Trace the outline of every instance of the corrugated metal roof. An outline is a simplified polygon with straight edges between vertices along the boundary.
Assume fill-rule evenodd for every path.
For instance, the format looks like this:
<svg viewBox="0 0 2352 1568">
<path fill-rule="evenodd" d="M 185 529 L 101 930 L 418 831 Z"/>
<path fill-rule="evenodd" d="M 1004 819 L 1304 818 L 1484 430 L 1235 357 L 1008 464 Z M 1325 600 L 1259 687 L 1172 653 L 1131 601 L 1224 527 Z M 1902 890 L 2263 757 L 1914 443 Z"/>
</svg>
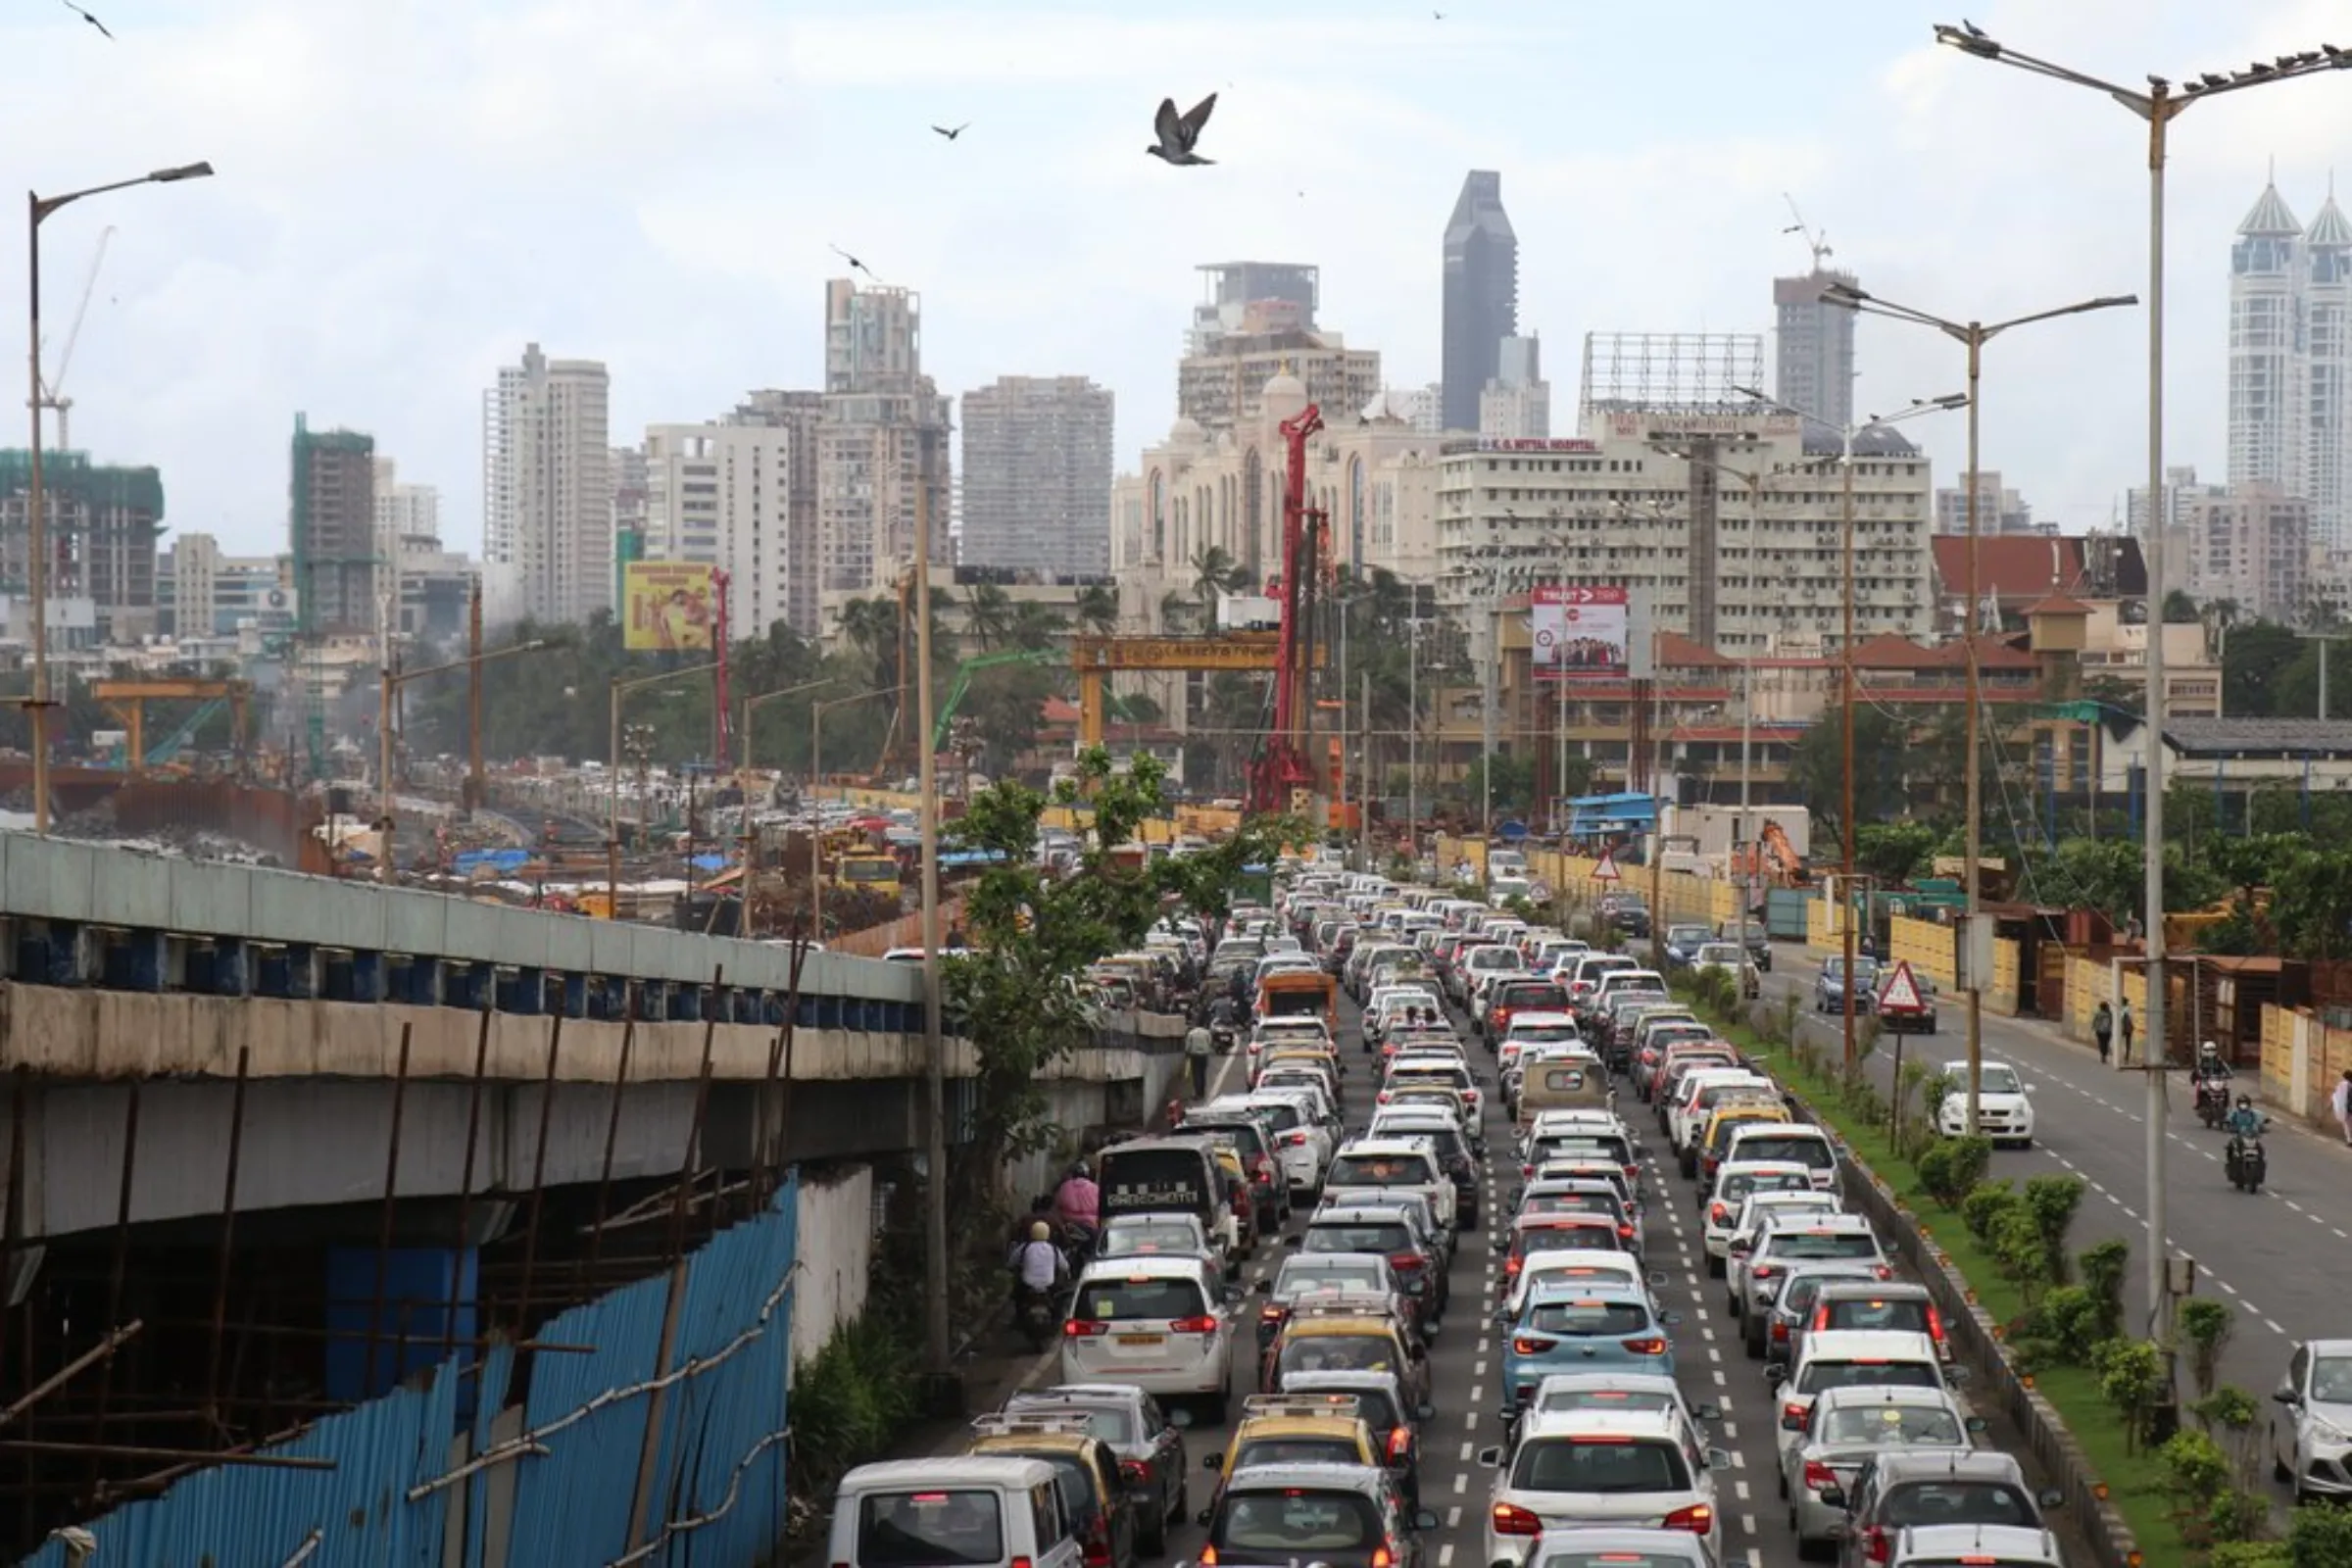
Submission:
<svg viewBox="0 0 2352 1568">
<path fill-rule="evenodd" d="M 2221 718 L 2172 718 L 2165 723 L 2168 748 L 2179 755 L 2206 758 L 2237 757 L 2352 759 L 2352 721 L 2295 718 L 2225 717 Z"/>
</svg>

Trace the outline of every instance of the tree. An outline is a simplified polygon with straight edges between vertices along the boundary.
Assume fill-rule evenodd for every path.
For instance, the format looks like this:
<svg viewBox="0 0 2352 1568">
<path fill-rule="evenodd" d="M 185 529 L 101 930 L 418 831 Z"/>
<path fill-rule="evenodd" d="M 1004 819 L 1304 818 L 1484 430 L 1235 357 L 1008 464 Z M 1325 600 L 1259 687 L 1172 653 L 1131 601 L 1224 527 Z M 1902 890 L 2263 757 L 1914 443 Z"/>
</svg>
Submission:
<svg viewBox="0 0 2352 1568">
<path fill-rule="evenodd" d="M 2341 847 L 2340 841 L 2326 848 L 2309 848 L 2289 860 L 2277 872 L 2273 916 L 2284 954 L 2307 959 L 2341 959 L 2352 956 L 2352 849 Z"/>
<path fill-rule="evenodd" d="M 2301 653 L 2300 639 L 2292 629 L 2267 620 L 2233 626 L 2225 642 L 2223 656 L 2223 712 L 2250 716 L 2277 716 L 2280 713 L 2276 688 L 2279 675 L 2294 663 Z"/>
<path fill-rule="evenodd" d="M 1094 635 L 1109 635 L 1116 632 L 1121 616 L 1120 599 L 1116 588 L 1096 582 L 1082 588 L 1074 604 L 1074 617 L 1079 629 Z"/>
<path fill-rule="evenodd" d="M 1217 596 L 1235 591 L 1246 576 L 1245 568 L 1222 547 L 1210 545 L 1197 553 L 1190 564 L 1194 576 L 1194 601 L 1200 614 L 1202 627 L 1213 626 Z"/>
<path fill-rule="evenodd" d="M 1854 710 L 1855 760 L 1854 795 L 1857 825 L 1900 815 L 1905 806 L 1903 786 L 1907 741 L 1903 726 L 1877 708 L 1863 704 Z M 1806 730 L 1794 748 L 1788 774 L 1799 796 L 1824 824 L 1841 832 L 1844 768 L 1843 710 L 1832 707 Z"/>
<path fill-rule="evenodd" d="M 2184 590 L 2176 588 L 2166 594 L 2162 607 L 2162 620 L 2168 624 L 2196 624 L 2202 619 L 2195 599 Z"/>
<path fill-rule="evenodd" d="M 1856 834 L 1856 860 L 1858 867 L 1876 877 L 1883 886 L 1907 884 L 1922 863 L 1930 858 L 1942 836 L 1933 827 L 1923 822 L 1901 820 L 1858 824 Z"/>
<path fill-rule="evenodd" d="M 942 981 L 947 1013 L 975 1048 L 977 1060 L 972 1138 L 961 1150 L 956 1183 L 958 1192 L 985 1191 L 1006 1160 L 1044 1146 L 1053 1134 L 1038 1082 L 1046 1069 L 1094 1039 L 1095 1009 L 1083 982 L 1089 964 L 1136 945 L 1171 909 L 1221 918 L 1246 867 L 1268 862 L 1300 829 L 1280 819 L 1247 821 L 1233 837 L 1183 857 L 1139 858 L 1116 853 L 1134 842 L 1142 821 L 1164 813 L 1164 767 L 1150 754 L 1139 754 L 1119 772 L 1104 748 L 1091 748 L 1078 758 L 1075 778 L 1058 783 L 1052 796 L 1003 781 L 974 796 L 949 835 L 953 847 L 991 856 L 992 861 L 968 891 L 964 921 L 971 951 L 946 959 Z M 1091 815 L 1075 868 L 1061 877 L 1044 870 L 1037 855 L 1042 814 L 1050 805 L 1089 807 Z"/>
<path fill-rule="evenodd" d="M 984 581 L 970 584 L 965 591 L 966 626 L 980 651 L 988 651 L 1004 640 L 1013 610 L 1010 599 L 1003 587 L 994 582 Z"/>
<path fill-rule="evenodd" d="M 1465 801 L 1474 812 L 1488 803 L 1487 780 L 1491 773 L 1493 809 L 1496 814 L 1524 812 L 1533 805 L 1536 771 L 1533 759 L 1509 753 L 1492 753 L 1473 760 L 1465 772 L 1463 786 Z"/>
</svg>

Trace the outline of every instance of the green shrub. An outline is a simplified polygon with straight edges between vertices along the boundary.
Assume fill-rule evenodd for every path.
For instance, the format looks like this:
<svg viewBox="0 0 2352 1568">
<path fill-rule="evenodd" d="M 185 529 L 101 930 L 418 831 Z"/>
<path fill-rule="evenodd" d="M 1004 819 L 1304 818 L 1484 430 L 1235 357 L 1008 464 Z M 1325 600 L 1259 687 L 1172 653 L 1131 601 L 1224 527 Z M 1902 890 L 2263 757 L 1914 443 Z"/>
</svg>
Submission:
<svg viewBox="0 0 2352 1568">
<path fill-rule="evenodd" d="M 1985 1138 L 1961 1138 L 1942 1142 L 1923 1155 L 1917 1167 L 1922 1187 L 1931 1199 L 1947 1211 L 1958 1209 L 1969 1194 L 1982 1185 L 1990 1158 L 1990 1143 Z"/>
<path fill-rule="evenodd" d="M 808 1499 L 826 1496 L 848 1469 L 883 1454 L 919 1413 L 918 1357 L 915 1346 L 882 1315 L 870 1308 L 856 1321 L 842 1325 L 825 1345 L 795 1372 L 790 1396 L 792 1443 L 790 1474 L 795 1494 Z"/>
<path fill-rule="evenodd" d="M 2130 1245 L 2121 1239 L 2111 1239 L 2084 1250 L 2077 1259 L 2078 1271 L 2083 1287 L 2090 1295 L 2098 1308 L 2096 1340 L 2117 1338 L 2123 1331 L 2123 1291 L 2130 1260 Z"/>
<path fill-rule="evenodd" d="M 2020 1200 L 2008 1179 L 1981 1182 L 1966 1195 L 1960 1205 L 1963 1222 L 1979 1243 L 1989 1246 L 2003 1218 L 2018 1207 Z"/>
<path fill-rule="evenodd" d="M 2027 1203 L 2015 1200 L 1999 1215 L 1989 1239 L 1991 1252 L 2002 1273 L 2017 1284 L 2028 1304 L 2035 1302 L 2052 1281 L 2050 1257 L 2040 1229 Z"/>
<path fill-rule="evenodd" d="M 2067 1239 L 2086 1187 L 2082 1178 L 2072 1175 L 2040 1175 L 2029 1179 L 2023 1192 L 2024 1201 L 2040 1236 L 2044 1255 L 2044 1268 L 2051 1283 L 2066 1284 L 2069 1278 Z"/>
<path fill-rule="evenodd" d="M 2287 1539 L 2287 1562 L 2294 1568 L 2339 1568 L 2352 1561 L 2352 1511 L 2334 1505 L 2307 1504 L 2293 1511 Z"/>
<path fill-rule="evenodd" d="M 2235 1542 L 2215 1544 L 2208 1560 L 2210 1568 L 2293 1568 L 2288 1544 L 2277 1542 Z"/>
<path fill-rule="evenodd" d="M 2105 1330 L 2101 1302 L 2084 1286 L 2064 1284 L 2051 1290 L 2041 1298 L 2031 1332 L 2047 1346 L 2050 1358 L 2065 1365 L 2087 1365 L 2099 1343 L 2111 1337 Z"/>
<path fill-rule="evenodd" d="M 2180 1300 L 2176 1310 L 2176 1326 L 2180 1340 L 2188 1352 L 2192 1381 L 2201 1398 L 2213 1394 L 2222 1355 L 2233 1333 L 2235 1313 L 2227 1303 L 2210 1298 L 2190 1297 Z"/>
<path fill-rule="evenodd" d="M 2148 1419 L 2165 1387 L 2165 1361 L 2160 1348 L 2151 1340 L 2114 1338 L 2101 1343 L 2092 1353 L 2091 1366 L 2099 1381 L 2100 1393 L 2120 1415 L 2128 1451 L 2137 1451 L 2147 1435 Z"/>
</svg>

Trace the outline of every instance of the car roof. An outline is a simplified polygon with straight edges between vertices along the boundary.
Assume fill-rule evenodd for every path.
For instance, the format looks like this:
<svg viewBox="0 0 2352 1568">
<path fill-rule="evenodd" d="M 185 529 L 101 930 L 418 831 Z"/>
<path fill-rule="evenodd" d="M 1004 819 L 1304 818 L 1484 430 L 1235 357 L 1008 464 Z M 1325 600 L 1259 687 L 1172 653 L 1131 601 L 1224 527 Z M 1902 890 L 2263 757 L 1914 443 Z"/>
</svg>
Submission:
<svg viewBox="0 0 2352 1568">
<path fill-rule="evenodd" d="M 1718 1170 L 1718 1182 L 1733 1174 L 1795 1174 L 1810 1177 L 1810 1167 L 1798 1161 L 1772 1159 L 1727 1159 Z"/>
<path fill-rule="evenodd" d="M 1813 1234 L 1876 1234 L 1866 1216 L 1840 1212 L 1831 1212 L 1799 1225 L 1781 1228 L 1776 1234 L 1786 1237 Z"/>
<path fill-rule="evenodd" d="M 1826 1296 L 1838 1299 L 1869 1299 L 1882 1298 L 1908 1300 L 1932 1300 L 1932 1294 L 1924 1285 L 1911 1282 L 1888 1282 L 1854 1280 L 1838 1280 L 1822 1286 L 1816 1299 Z"/>
<path fill-rule="evenodd" d="M 1340 1150 L 1341 1154 L 1385 1155 L 1412 1154 L 1426 1157 L 1428 1151 L 1420 1141 L 1406 1138 L 1378 1138 L 1366 1136 L 1349 1141 Z"/>
<path fill-rule="evenodd" d="M 1818 1399 L 1839 1405 L 1894 1404 L 1955 1408 L 1956 1402 L 1945 1389 L 1898 1385 L 1860 1385 L 1823 1391 Z"/>
<path fill-rule="evenodd" d="M 1115 1277 L 1123 1279 L 1157 1278 L 1180 1278 L 1198 1281 L 1205 1279 L 1206 1266 L 1201 1258 L 1150 1253 L 1142 1253 L 1110 1259 L 1097 1259 L 1088 1262 L 1081 1271 L 1080 1284 Z"/>
<path fill-rule="evenodd" d="M 1548 1551 L 1574 1552 L 1584 1559 L 1594 1553 L 1705 1564 L 1712 1560 L 1702 1538 L 1689 1531 L 1642 1527 L 1601 1527 L 1585 1524 L 1566 1524 L 1539 1536 L 1526 1560 L 1530 1568 L 1539 1568 Z"/>
<path fill-rule="evenodd" d="M 1575 1026 L 1577 1021 L 1573 1013 L 1556 1009 L 1519 1010 L 1513 1013 L 1507 1029 L 1513 1032 L 1525 1027 L 1535 1026 L 1539 1027 Z"/>
<path fill-rule="evenodd" d="M 1125 1405 L 1140 1404 L 1146 1395 L 1132 1385 L 1109 1383 L 1070 1383 L 1046 1386 L 1041 1389 L 1020 1392 L 1011 1396 L 1015 1400 L 1037 1400 L 1049 1402 L 1113 1402 Z"/>
<path fill-rule="evenodd" d="M 1326 1223 L 1337 1224 L 1354 1224 L 1397 1221 L 1402 1210 L 1394 1205 L 1378 1205 L 1360 1200 L 1319 1208 L 1309 1219 L 1309 1226 Z"/>
<path fill-rule="evenodd" d="M 1953 1448 L 1949 1449 L 1892 1449 L 1875 1456 L 1873 1461 L 1881 1488 L 1920 1481 L 1947 1480 L 2005 1481 L 2025 1486 L 2024 1468 L 2015 1455 L 1993 1448 Z"/>
<path fill-rule="evenodd" d="M 1826 1360 L 1860 1361 L 1909 1359 L 1936 1359 L 1937 1354 L 1928 1335 L 1914 1331 L 1842 1329 L 1818 1331 L 1805 1335 L 1800 1358 L 1807 1363 Z"/>
<path fill-rule="evenodd" d="M 1530 1286 L 1523 1305 L 1558 1304 L 1563 1301 L 1605 1300 L 1613 1303 L 1630 1300 L 1648 1306 L 1652 1303 L 1646 1288 L 1637 1280 L 1620 1275 L 1590 1279 L 1554 1275 L 1547 1278 L 1539 1276 Z"/>
<path fill-rule="evenodd" d="M 1348 1465 L 1332 1462 L 1294 1462 L 1249 1466 L 1227 1478 L 1222 1491 L 1228 1496 L 1240 1491 L 1265 1491 L 1291 1488 L 1350 1491 L 1374 1495 L 1387 1490 L 1387 1471 L 1370 1465 Z"/>
<path fill-rule="evenodd" d="M 1565 1394 L 1591 1390 L 1604 1392 L 1621 1391 L 1672 1395 L 1678 1402 L 1689 1403 L 1676 1378 L 1662 1373 L 1647 1373 L 1625 1370 L 1596 1370 L 1584 1372 L 1547 1374 L 1539 1381 L 1534 1403 L 1540 1406 L 1546 1392 Z"/>
<path fill-rule="evenodd" d="M 2053 1564 L 2061 1562 L 2056 1536 L 2045 1529 L 2004 1525 L 1948 1524 L 1904 1527 L 1897 1547 L 1904 1555 L 1957 1556 L 1965 1560 L 1982 1554 L 2013 1561 L 2022 1555 L 2029 1561 L 2038 1558 Z"/>
<path fill-rule="evenodd" d="M 1679 1437 L 1681 1433 L 1681 1408 L 1665 1410 L 1639 1407 L 1619 1408 L 1575 1407 L 1550 1409 L 1532 1407 L 1523 1418 L 1521 1444 L 1536 1438 L 1628 1436 Z"/>
<path fill-rule="evenodd" d="M 878 1461 L 857 1467 L 843 1481 L 843 1491 L 880 1490 L 892 1487 L 917 1487 L 931 1489 L 962 1483 L 996 1484 L 1005 1482 L 1027 1486 L 1051 1480 L 1056 1472 L 1048 1461 L 1029 1457 L 965 1455 Z"/>
</svg>

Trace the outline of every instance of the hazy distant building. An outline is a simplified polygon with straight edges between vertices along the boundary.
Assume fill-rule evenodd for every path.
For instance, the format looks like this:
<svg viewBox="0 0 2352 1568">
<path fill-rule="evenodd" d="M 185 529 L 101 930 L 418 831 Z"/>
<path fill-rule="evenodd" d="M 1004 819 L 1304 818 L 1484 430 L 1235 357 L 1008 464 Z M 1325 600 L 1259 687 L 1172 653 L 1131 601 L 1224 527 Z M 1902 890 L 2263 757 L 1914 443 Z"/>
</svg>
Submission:
<svg viewBox="0 0 2352 1568">
<path fill-rule="evenodd" d="M 496 385 L 484 394 L 484 573 L 496 618 L 576 623 L 615 605 L 613 492 L 609 426 L 610 378 L 601 361 L 548 360 L 532 342 L 519 365 L 500 368 Z"/>
<path fill-rule="evenodd" d="M 1472 171 L 1466 177 L 1444 235 L 1442 361 L 1445 428 L 1464 432 L 1480 428 L 1480 396 L 1498 375 L 1502 340 L 1517 335 L 1517 250 L 1515 234 L 1501 203 L 1499 172 Z"/>
<path fill-rule="evenodd" d="M 1316 321 L 1316 269 L 1296 265 L 1242 262 L 1202 266 L 1209 298 L 1197 310 L 1178 371 L 1178 413 L 1211 434 L 1232 434 L 1260 423 L 1263 387 L 1285 372 L 1300 380 L 1330 425 L 1355 417 L 1381 394 L 1380 356 L 1376 351 L 1348 349 L 1341 333 L 1323 330 Z M 1248 297 L 1256 289 L 1272 290 L 1261 297 Z"/>
<path fill-rule="evenodd" d="M 816 538 L 821 589 L 858 593 L 889 588 L 914 558 L 918 515 L 927 514 L 934 561 L 952 560 L 950 498 L 949 405 L 920 368 L 920 297 L 903 288 L 859 287 L 851 279 L 832 279 L 826 285 L 826 378 L 822 418 L 817 431 Z"/>
<path fill-rule="evenodd" d="M 324 634 L 371 634 L 378 628 L 377 570 L 379 557 L 374 488 L 375 472 L 374 438 L 348 430 L 311 431 L 303 415 L 297 413 L 291 450 L 289 545 L 296 580 L 304 589 L 302 625 L 306 632 Z"/>
<path fill-rule="evenodd" d="M 393 628 L 403 636 L 444 639 L 466 631 L 478 568 L 464 553 L 447 550 L 440 534 L 439 495 L 435 486 L 399 482 L 394 460 L 379 458 L 374 463 L 375 535 L 379 573 L 392 573 L 397 585 Z"/>
<path fill-rule="evenodd" d="M 1110 561 L 1109 508 L 1113 462 L 1113 393 L 1083 376 L 1040 377 L 1008 376 L 962 396 L 960 429 L 962 456 L 960 564 L 1062 575 L 1102 575 Z"/>
<path fill-rule="evenodd" d="M 1546 439 L 1550 432 L 1550 385 L 1541 374 L 1540 340 L 1535 337 L 1513 337 L 1500 342 L 1496 376 L 1487 384 L 1480 398 L 1478 431 L 1486 439 Z"/>
<path fill-rule="evenodd" d="M 2264 483 L 2311 502 L 2315 540 L 2327 548 L 2352 547 L 2352 227 L 2330 194 L 2306 230 L 2273 185 L 2267 183 L 2232 243 L 2229 324 L 2228 451 L 2230 487 Z"/>
<path fill-rule="evenodd" d="M 1978 477 L 1977 525 L 1980 537 L 2001 534 L 2027 534 L 2040 531 L 2034 522 L 2031 506 L 2016 489 L 2003 487 L 2000 470 L 1980 470 Z M 1968 524 L 1968 488 L 1965 473 L 1957 485 L 1937 488 L 1935 495 L 1936 533 L 1965 534 Z"/>
<path fill-rule="evenodd" d="M 164 496 L 158 469 L 94 464 L 85 451 L 43 452 L 44 517 L 50 543 L 46 609 L 53 650 L 84 646 L 96 641 L 131 641 L 156 629 L 157 538 L 163 527 Z M 12 636 L 28 635 L 30 551 L 28 534 L 29 454 L 20 449 L 0 452 L 0 593 L 8 602 L 8 627 Z"/>
<path fill-rule="evenodd" d="M 757 543 L 769 572 L 754 571 L 752 575 L 780 583 L 780 587 L 763 589 L 742 612 L 766 617 L 757 622 L 761 631 L 780 615 L 802 636 L 813 639 L 821 634 L 818 508 L 818 444 L 826 401 L 824 393 L 808 390 L 757 389 L 724 421 L 731 426 L 766 428 L 782 436 L 787 491 L 782 530 L 758 537 Z"/>
<path fill-rule="evenodd" d="M 2168 565 L 2188 568 L 2172 579 L 2201 603 L 2226 599 L 2236 606 L 2240 615 L 2303 624 L 2310 597 L 2310 565 L 2314 509 L 2305 499 L 2290 496 L 2274 483 L 2255 482 L 2190 498 L 2182 505 L 2176 541 L 2168 539 Z"/>
<path fill-rule="evenodd" d="M 203 532 L 177 534 L 172 547 L 158 559 L 158 597 L 163 628 L 182 642 L 236 635 L 243 627 L 265 637 L 282 636 L 297 629 L 297 602 L 290 556 L 232 557 L 222 554 L 217 536 Z"/>
<path fill-rule="evenodd" d="M 1824 301 L 1823 293 L 1832 283 L 1859 286 L 1855 274 L 1817 267 L 1805 276 L 1774 279 L 1777 337 L 1775 365 L 1775 398 L 1782 403 L 1819 417 L 1834 429 L 1852 423 L 1854 405 L 1856 313 Z"/>
</svg>

